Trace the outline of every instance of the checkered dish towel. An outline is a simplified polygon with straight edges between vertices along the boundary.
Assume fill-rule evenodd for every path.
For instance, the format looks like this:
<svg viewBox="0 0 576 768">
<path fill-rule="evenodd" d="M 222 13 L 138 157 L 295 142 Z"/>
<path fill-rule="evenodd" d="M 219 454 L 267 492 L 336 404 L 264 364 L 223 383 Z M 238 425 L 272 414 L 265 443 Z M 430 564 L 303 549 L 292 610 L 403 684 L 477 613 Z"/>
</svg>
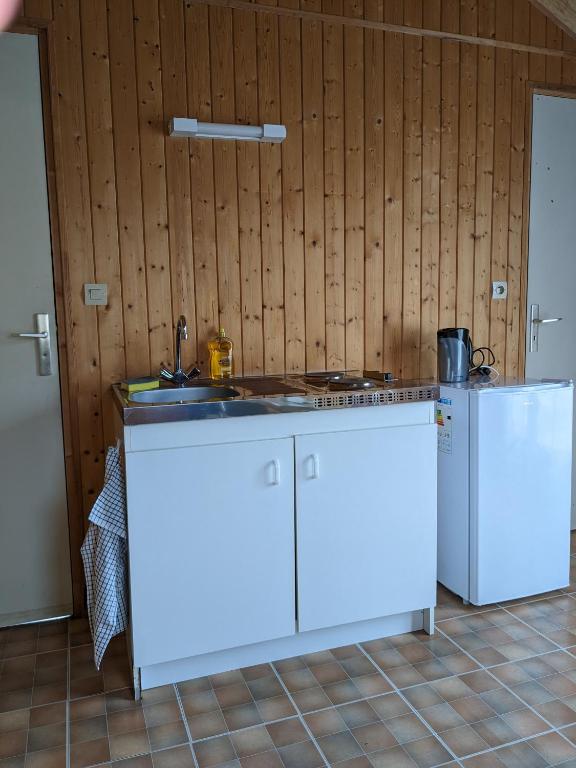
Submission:
<svg viewBox="0 0 576 768">
<path fill-rule="evenodd" d="M 112 637 L 126 629 L 128 621 L 127 598 L 127 577 L 126 504 L 124 477 L 118 447 L 109 447 L 106 458 L 104 486 L 93 507 L 89 517 L 90 525 L 81 548 L 86 580 L 89 621 L 94 644 L 94 659 L 98 670 L 107 645 Z"/>
</svg>

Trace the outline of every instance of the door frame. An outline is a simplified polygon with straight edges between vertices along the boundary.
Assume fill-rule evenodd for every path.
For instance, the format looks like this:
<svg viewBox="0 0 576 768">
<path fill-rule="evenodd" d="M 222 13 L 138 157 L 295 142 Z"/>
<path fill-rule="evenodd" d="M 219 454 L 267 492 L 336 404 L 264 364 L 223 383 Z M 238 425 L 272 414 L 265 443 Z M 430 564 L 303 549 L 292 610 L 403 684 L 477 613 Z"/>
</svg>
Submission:
<svg viewBox="0 0 576 768">
<path fill-rule="evenodd" d="M 73 616 L 85 614 L 85 595 L 83 569 L 80 551 L 84 533 L 81 484 L 80 456 L 78 441 L 78 413 L 76 405 L 77 398 L 72 398 L 69 368 L 68 340 L 71 336 L 69 316 L 66 299 L 69 295 L 69 287 L 67 279 L 67 263 L 61 247 L 58 205 L 51 96 L 50 52 L 52 43 L 48 20 L 17 21 L 9 28 L 8 32 L 37 36 L 38 43 L 47 191 L 51 241 L 52 265 L 59 365 L 59 378 L 66 488 L 73 604 Z"/>
<path fill-rule="evenodd" d="M 530 202 L 531 188 L 532 140 L 533 96 L 538 95 L 544 95 L 576 99 L 576 86 L 547 84 L 529 81 L 526 86 L 525 150 L 524 167 L 524 190 L 522 240 L 522 257 L 519 323 L 520 340 L 519 349 L 519 371 L 523 376 L 526 372 L 526 346 L 528 281 L 529 247 Z"/>
</svg>

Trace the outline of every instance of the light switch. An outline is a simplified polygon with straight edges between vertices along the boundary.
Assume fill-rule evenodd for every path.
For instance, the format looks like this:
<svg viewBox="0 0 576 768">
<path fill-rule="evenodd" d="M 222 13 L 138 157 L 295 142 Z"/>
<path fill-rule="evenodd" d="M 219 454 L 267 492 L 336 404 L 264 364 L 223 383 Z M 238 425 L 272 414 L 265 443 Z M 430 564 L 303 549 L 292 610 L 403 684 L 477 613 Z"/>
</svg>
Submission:
<svg viewBox="0 0 576 768">
<path fill-rule="evenodd" d="M 108 288 L 107 284 L 85 284 L 84 287 L 85 305 L 107 305 L 108 301 Z"/>
<path fill-rule="evenodd" d="M 492 300 L 507 299 L 507 281 L 492 281 Z"/>
</svg>

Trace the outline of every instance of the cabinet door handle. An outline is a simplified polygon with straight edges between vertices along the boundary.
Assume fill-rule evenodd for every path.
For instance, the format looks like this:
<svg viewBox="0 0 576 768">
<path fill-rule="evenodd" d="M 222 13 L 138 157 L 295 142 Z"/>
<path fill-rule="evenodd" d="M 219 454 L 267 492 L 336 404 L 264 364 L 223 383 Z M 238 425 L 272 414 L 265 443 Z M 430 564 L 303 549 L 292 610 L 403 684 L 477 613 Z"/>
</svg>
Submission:
<svg viewBox="0 0 576 768">
<path fill-rule="evenodd" d="M 317 454 L 311 454 L 310 458 L 312 465 L 312 473 L 309 479 L 319 479 L 320 475 L 320 469 L 319 458 Z"/>
<path fill-rule="evenodd" d="M 278 459 L 274 459 L 271 463 L 272 473 L 272 480 L 271 484 L 276 486 L 280 484 L 281 473 L 280 468 L 280 463 Z"/>
</svg>

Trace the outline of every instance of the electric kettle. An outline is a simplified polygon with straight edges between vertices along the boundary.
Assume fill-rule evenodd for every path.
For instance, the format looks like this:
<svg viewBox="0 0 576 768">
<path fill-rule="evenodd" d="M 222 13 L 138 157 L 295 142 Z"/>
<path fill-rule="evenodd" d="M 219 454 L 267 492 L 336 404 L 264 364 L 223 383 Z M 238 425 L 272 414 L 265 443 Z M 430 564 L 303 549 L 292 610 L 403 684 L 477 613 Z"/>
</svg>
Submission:
<svg viewBox="0 0 576 768">
<path fill-rule="evenodd" d="M 438 378 L 440 382 L 449 383 L 466 382 L 469 377 L 470 362 L 472 349 L 468 328 L 446 328 L 438 330 L 437 334 L 438 346 Z"/>
</svg>

